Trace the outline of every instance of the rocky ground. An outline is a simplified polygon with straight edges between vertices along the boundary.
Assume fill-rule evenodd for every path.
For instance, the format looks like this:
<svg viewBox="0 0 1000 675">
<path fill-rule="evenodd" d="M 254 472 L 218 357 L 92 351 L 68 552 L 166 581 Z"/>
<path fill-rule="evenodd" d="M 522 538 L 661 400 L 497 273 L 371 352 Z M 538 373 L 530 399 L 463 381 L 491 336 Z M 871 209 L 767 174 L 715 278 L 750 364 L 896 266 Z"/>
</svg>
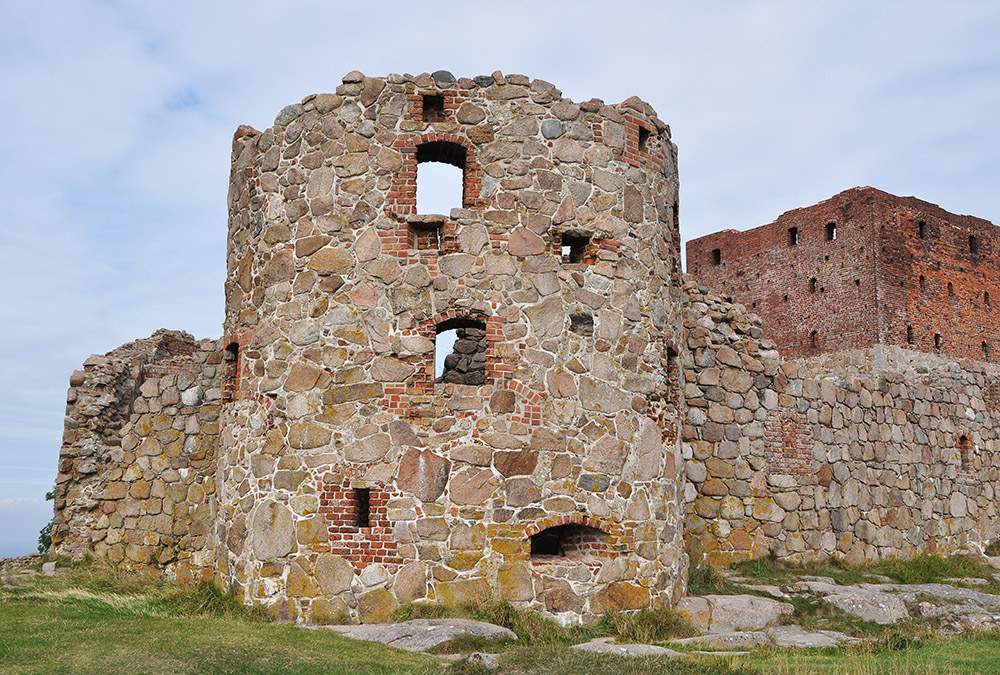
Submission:
<svg viewBox="0 0 1000 675">
<path fill-rule="evenodd" d="M 975 589 L 990 582 L 980 578 L 946 579 L 947 583 L 905 584 L 893 583 L 887 578 L 871 577 L 873 583 L 841 584 L 829 577 L 805 576 L 783 585 L 760 584 L 726 570 L 727 582 L 747 591 L 739 594 L 692 596 L 683 599 L 677 609 L 701 634 L 663 644 L 619 644 L 612 638 L 603 637 L 572 647 L 580 650 L 629 656 L 679 656 L 692 653 L 735 654 L 766 646 L 786 648 L 815 648 L 862 642 L 863 638 L 838 630 L 807 629 L 800 624 L 794 603 L 799 600 L 822 603 L 836 609 L 847 622 L 858 620 L 884 626 L 933 619 L 925 623 L 943 634 L 1000 628 L 1000 596 Z M 380 642 L 415 651 L 423 651 L 440 645 L 462 635 L 472 635 L 499 640 L 513 638 L 514 634 L 498 626 L 460 619 L 441 619 L 382 626 L 341 626 L 332 628 L 349 637 Z M 478 653 L 468 658 L 488 666 L 496 663 L 495 655 Z"/>
</svg>

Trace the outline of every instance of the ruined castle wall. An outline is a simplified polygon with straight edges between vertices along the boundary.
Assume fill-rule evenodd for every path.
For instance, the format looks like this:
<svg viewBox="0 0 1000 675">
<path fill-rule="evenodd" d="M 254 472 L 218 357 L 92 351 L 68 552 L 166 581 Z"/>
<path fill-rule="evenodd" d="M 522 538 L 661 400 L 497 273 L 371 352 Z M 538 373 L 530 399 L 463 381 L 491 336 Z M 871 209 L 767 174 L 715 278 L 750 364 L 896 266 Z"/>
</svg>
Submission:
<svg viewBox="0 0 1000 675">
<path fill-rule="evenodd" d="M 876 344 L 879 333 L 876 266 L 877 228 L 872 225 L 872 206 L 870 197 L 849 191 L 814 206 L 787 212 L 772 223 L 745 231 L 728 230 L 689 241 L 687 245 L 687 271 L 694 278 L 764 318 L 769 336 L 787 357 L 803 356 Z M 827 226 L 830 222 L 836 225 L 836 239 L 828 239 Z"/>
<path fill-rule="evenodd" d="M 1000 310 L 993 307 L 1000 292 L 1000 270 L 996 256 L 1000 242 L 1000 229 L 983 219 L 949 213 L 934 205 L 911 197 L 895 197 L 879 203 L 877 220 L 880 228 L 879 277 L 881 281 L 882 324 L 880 341 L 885 344 L 905 345 L 915 350 L 991 362 L 1000 361 Z"/>
<path fill-rule="evenodd" d="M 279 616 L 317 621 L 386 619 L 398 604 L 420 599 L 451 603 L 494 594 L 572 621 L 589 618 L 607 609 L 658 606 L 682 595 L 685 579 L 681 529 L 678 424 L 681 405 L 677 353 L 680 333 L 676 155 L 667 127 L 637 98 L 615 105 L 569 102 L 550 84 L 514 74 L 455 80 L 446 74 L 368 78 L 354 72 L 335 93 L 310 97 L 281 111 L 271 130 L 240 129 L 234 139 L 225 340 L 239 356 L 233 402 L 222 410 L 219 570 L 239 597 L 268 605 Z M 416 176 L 423 159 L 450 162 L 463 170 L 463 202 L 446 214 L 416 214 Z M 472 326 L 483 375 L 434 381 L 434 348 L 438 330 Z M 531 553 L 535 534 L 550 542 Z"/>
<path fill-rule="evenodd" d="M 1000 341 L 1000 317 L 989 301 L 1000 293 L 1000 272 L 993 255 L 999 240 L 997 228 L 986 220 L 949 213 L 937 206 L 911 197 L 899 197 L 871 188 L 853 188 L 813 206 L 786 212 L 773 223 L 743 232 L 728 230 L 690 241 L 687 245 L 688 272 L 695 278 L 763 317 L 769 334 L 786 357 L 802 357 L 881 344 L 899 345 L 918 351 L 995 362 Z"/>
<path fill-rule="evenodd" d="M 683 366 L 688 369 L 683 449 L 688 480 L 686 534 L 691 558 L 721 565 L 766 554 L 771 549 L 794 560 L 838 556 L 856 561 L 929 552 L 950 552 L 991 541 L 1000 534 L 995 495 L 1000 486 L 1000 442 L 996 431 L 1000 386 L 996 366 L 970 360 L 955 361 L 896 347 L 881 346 L 798 360 L 783 360 L 753 315 L 690 281 L 684 319 L 688 337 Z"/>
<path fill-rule="evenodd" d="M 89 552 L 134 569 L 158 574 L 163 572 L 182 581 L 214 577 L 215 467 L 220 399 L 221 353 L 216 341 L 196 341 L 185 333 L 159 331 L 149 338 L 129 343 L 107 354 L 91 356 L 71 377 L 67 400 L 66 422 L 56 487 L 52 552 L 77 558 Z"/>
</svg>

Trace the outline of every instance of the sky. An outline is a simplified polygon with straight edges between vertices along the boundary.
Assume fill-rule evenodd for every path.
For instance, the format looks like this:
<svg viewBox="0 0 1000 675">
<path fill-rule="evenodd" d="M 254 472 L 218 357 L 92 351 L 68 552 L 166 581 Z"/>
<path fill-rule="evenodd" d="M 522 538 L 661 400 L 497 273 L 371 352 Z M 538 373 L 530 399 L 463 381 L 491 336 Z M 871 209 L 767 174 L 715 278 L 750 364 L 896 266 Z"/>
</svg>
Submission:
<svg viewBox="0 0 1000 675">
<path fill-rule="evenodd" d="M 240 123 L 266 130 L 280 109 L 310 94 L 334 91 L 344 74 L 356 69 L 368 75 L 444 70 L 467 77 L 499 71 L 548 80 L 577 102 L 596 97 L 613 104 L 638 94 L 669 124 L 679 151 L 681 232 L 685 241 L 724 228 L 744 229 L 771 222 L 784 211 L 816 203 L 852 186 L 870 185 L 895 194 L 917 196 L 949 210 L 1000 222 L 1000 124 L 1000 3 L 896 1 L 591 2 L 587 0 L 482 3 L 356 2 L 123 2 L 88 0 L 0 0 L 0 397 L 0 558 L 34 551 L 38 531 L 52 516 L 44 497 L 55 479 L 69 376 L 91 353 L 103 353 L 164 326 L 215 339 L 221 334 L 225 266 L 226 196 L 232 134 Z"/>
</svg>

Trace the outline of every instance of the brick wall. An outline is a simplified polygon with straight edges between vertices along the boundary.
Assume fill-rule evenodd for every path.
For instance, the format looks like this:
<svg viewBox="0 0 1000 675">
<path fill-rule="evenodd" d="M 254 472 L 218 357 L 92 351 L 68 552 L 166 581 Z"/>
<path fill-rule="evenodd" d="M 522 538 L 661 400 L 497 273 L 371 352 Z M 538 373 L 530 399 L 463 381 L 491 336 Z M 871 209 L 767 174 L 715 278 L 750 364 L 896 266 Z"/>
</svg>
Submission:
<svg viewBox="0 0 1000 675">
<path fill-rule="evenodd" d="M 691 276 L 763 317 L 770 336 L 786 356 L 807 356 L 881 344 L 901 345 L 921 351 L 996 361 L 1000 333 L 995 310 L 987 304 L 987 294 L 995 298 L 1000 290 L 1000 270 L 989 258 L 999 234 L 995 226 L 981 219 L 952 214 L 919 199 L 894 196 L 872 188 L 852 188 L 814 206 L 786 212 L 773 223 L 742 232 L 727 230 L 687 243 L 687 266 Z M 979 251 L 971 253 L 969 236 L 975 236 Z"/>
</svg>

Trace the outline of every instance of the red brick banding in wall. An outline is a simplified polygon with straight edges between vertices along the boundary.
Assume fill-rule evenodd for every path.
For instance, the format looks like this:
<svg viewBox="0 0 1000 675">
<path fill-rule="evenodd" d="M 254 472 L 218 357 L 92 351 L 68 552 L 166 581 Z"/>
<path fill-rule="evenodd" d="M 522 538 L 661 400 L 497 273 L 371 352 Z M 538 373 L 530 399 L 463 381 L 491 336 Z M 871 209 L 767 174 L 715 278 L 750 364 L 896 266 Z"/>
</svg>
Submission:
<svg viewBox="0 0 1000 675">
<path fill-rule="evenodd" d="M 398 554 L 392 524 L 389 520 L 387 505 L 390 498 L 398 495 L 383 485 L 352 485 L 350 478 L 338 484 L 324 482 L 322 478 L 316 481 L 320 505 L 319 510 L 326 520 L 331 552 L 344 557 L 356 570 L 361 571 L 370 563 L 384 564 L 391 574 L 404 561 Z M 369 492 L 369 527 L 359 527 L 356 494 L 357 487 L 367 488 Z"/>
<path fill-rule="evenodd" d="M 1000 269 L 991 256 L 1000 243 L 1000 230 L 986 220 L 949 213 L 937 206 L 911 197 L 898 197 L 869 187 L 850 189 L 816 205 L 787 212 L 772 223 L 746 231 L 725 230 L 687 243 L 688 271 L 701 282 L 762 316 L 768 333 L 785 356 L 797 357 L 888 344 L 926 352 L 996 362 L 1000 345 L 1000 315 L 988 298 L 1000 298 Z"/>
<path fill-rule="evenodd" d="M 806 475 L 811 472 L 812 458 L 812 441 L 811 428 L 806 417 L 796 410 L 787 409 L 779 411 L 771 411 L 766 421 L 765 434 L 765 447 L 766 468 L 769 474 Z"/>
</svg>

